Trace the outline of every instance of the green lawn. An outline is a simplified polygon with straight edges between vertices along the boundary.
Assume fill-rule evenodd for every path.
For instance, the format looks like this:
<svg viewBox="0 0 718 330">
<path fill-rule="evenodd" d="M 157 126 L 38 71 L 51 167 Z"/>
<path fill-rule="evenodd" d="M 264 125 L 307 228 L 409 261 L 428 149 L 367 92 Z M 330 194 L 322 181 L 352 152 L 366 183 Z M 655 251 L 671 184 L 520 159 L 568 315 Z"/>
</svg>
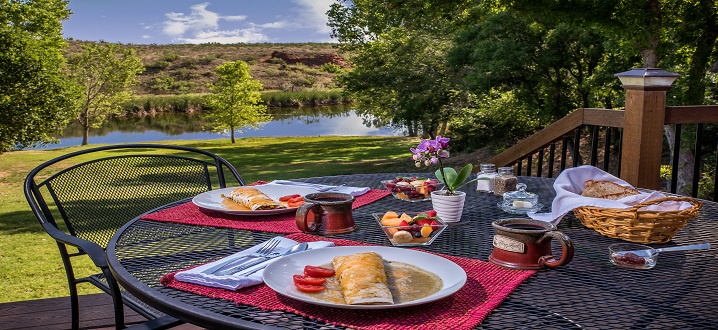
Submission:
<svg viewBox="0 0 718 330">
<path fill-rule="evenodd" d="M 235 166 L 246 181 L 286 179 L 330 175 L 408 171 L 416 170 L 410 158 L 409 148 L 416 146 L 418 139 L 390 137 L 308 137 L 304 138 L 251 138 L 241 139 L 233 146 L 228 140 L 192 141 L 175 141 L 163 143 L 194 147 L 210 151 L 222 156 Z M 44 232 L 27 205 L 22 189 L 23 180 L 30 170 L 45 161 L 73 151 L 98 146 L 93 145 L 88 147 L 71 147 L 51 150 L 11 152 L 0 155 L 0 213 L 0 294 L 0 303 L 33 299 L 64 296 L 68 295 L 65 272 L 55 242 Z M 82 263 L 78 276 L 95 271 L 88 259 Z M 92 285 L 81 285 L 81 294 L 95 292 Z"/>
</svg>

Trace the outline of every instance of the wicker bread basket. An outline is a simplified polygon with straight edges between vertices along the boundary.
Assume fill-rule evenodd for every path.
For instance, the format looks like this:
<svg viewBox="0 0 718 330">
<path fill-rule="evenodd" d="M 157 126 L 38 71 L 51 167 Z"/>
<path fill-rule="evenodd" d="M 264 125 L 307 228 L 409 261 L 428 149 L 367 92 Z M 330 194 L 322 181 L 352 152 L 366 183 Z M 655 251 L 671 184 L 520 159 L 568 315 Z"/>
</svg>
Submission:
<svg viewBox="0 0 718 330">
<path fill-rule="evenodd" d="M 670 241 L 680 229 L 684 227 L 688 221 L 698 216 L 703 203 L 696 199 L 685 197 L 667 197 L 641 203 L 626 209 L 592 207 L 588 206 L 580 207 L 573 210 L 574 214 L 585 226 L 593 229 L 605 236 L 620 239 L 631 242 L 646 244 L 664 243 Z M 693 204 L 688 209 L 674 211 L 637 211 L 641 208 L 651 205 L 658 204 L 665 201 L 687 202 Z"/>
</svg>

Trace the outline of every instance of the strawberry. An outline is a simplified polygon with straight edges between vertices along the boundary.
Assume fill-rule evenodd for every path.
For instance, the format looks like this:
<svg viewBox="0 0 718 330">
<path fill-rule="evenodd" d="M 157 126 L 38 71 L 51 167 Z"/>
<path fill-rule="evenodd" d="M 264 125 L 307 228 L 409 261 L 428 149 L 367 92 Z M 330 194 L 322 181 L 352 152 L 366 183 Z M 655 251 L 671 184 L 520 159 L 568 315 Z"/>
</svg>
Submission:
<svg viewBox="0 0 718 330">
<path fill-rule="evenodd" d="M 433 230 L 438 230 L 441 226 L 441 224 L 436 220 L 431 220 L 430 225 L 431 225 Z"/>
<path fill-rule="evenodd" d="M 400 227 L 399 229 L 403 230 L 407 230 L 407 231 L 411 230 L 411 226 L 409 224 L 406 220 L 404 220 L 400 223 Z"/>
<path fill-rule="evenodd" d="M 435 220 L 427 219 L 420 219 L 422 220 L 417 220 L 416 223 L 421 226 L 427 225 L 431 225 L 433 223 L 431 222 L 436 222 Z"/>
<path fill-rule="evenodd" d="M 422 213 L 428 214 L 426 215 L 430 218 L 432 218 L 437 216 L 437 212 L 434 210 L 429 210 Z"/>
</svg>

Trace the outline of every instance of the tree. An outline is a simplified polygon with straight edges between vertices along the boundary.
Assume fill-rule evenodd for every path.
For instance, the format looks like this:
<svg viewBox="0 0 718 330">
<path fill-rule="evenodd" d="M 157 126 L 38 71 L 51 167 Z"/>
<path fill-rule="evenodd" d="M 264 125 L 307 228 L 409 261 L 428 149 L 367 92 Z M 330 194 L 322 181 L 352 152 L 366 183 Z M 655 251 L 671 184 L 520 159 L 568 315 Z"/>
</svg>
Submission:
<svg viewBox="0 0 718 330">
<path fill-rule="evenodd" d="M 131 48 L 121 48 L 116 44 L 102 43 L 98 44 L 90 43 L 83 45 L 83 51 L 69 59 L 69 75 L 72 80 L 82 87 L 83 92 L 78 102 L 79 112 L 77 120 L 84 130 L 82 144 L 87 146 L 88 142 L 89 129 L 100 127 L 109 115 L 118 114 L 121 110 L 122 103 L 130 99 L 132 92 L 127 88 L 137 83 L 137 75 L 144 71 L 144 66 Z"/>
<path fill-rule="evenodd" d="M 267 106 L 263 105 L 260 91 L 263 87 L 259 81 L 251 79 L 249 64 L 239 60 L 234 62 L 227 62 L 219 66 L 215 70 L 218 76 L 217 82 L 211 86 L 212 93 L 209 97 L 209 105 L 213 109 L 207 116 L 213 131 L 229 131 L 231 135 L 231 142 L 235 144 L 235 132 L 241 133 L 243 129 L 248 127 L 257 128 L 263 123 L 271 120 L 271 116 L 266 115 Z"/>
<path fill-rule="evenodd" d="M 453 90 L 456 85 L 453 74 L 446 65 L 446 52 L 452 45 L 452 37 L 449 11 L 443 2 L 435 4 L 420 0 L 411 0 L 400 3 L 372 0 L 358 0 L 351 3 L 346 2 L 333 4 L 328 14 L 333 36 L 339 40 L 343 49 L 349 51 L 354 69 L 343 75 L 340 79 L 346 90 L 352 93 L 359 104 L 358 113 L 369 115 L 378 124 L 405 127 L 410 136 L 426 135 L 432 137 L 444 129 L 455 109 L 452 105 Z"/>
<path fill-rule="evenodd" d="M 73 101 L 77 91 L 67 81 L 64 70 L 66 62 L 61 53 L 66 46 L 62 36 L 62 21 L 68 19 L 70 12 L 66 7 L 68 2 L 59 0 L 32 0 L 22 1 L 0 0 L 0 153 L 55 142 L 53 135 L 65 127 L 75 113 Z"/>
</svg>

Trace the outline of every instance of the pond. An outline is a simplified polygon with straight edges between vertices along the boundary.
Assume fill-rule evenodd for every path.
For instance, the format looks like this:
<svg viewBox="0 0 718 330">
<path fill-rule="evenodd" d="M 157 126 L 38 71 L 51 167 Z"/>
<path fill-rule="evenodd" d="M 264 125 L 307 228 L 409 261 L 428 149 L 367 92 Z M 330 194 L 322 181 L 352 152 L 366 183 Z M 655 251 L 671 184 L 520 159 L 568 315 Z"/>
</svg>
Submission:
<svg viewBox="0 0 718 330">
<path fill-rule="evenodd" d="M 403 136 L 403 130 L 386 127 L 376 127 L 371 117 L 359 116 L 352 108 L 345 106 L 332 106 L 330 107 L 311 107 L 270 109 L 269 113 L 273 116 L 273 120 L 266 123 L 259 129 L 249 129 L 242 133 L 236 134 L 236 138 L 247 137 L 319 136 Z M 153 116 L 122 118 L 110 118 L 101 128 L 90 129 L 89 144 L 102 144 L 148 142 L 168 140 L 192 140 L 229 139 L 229 135 L 211 132 L 201 114 L 171 113 L 164 113 Z M 59 137 L 60 143 L 48 145 L 40 148 L 45 149 L 82 145 L 82 127 L 73 122 Z"/>
</svg>

